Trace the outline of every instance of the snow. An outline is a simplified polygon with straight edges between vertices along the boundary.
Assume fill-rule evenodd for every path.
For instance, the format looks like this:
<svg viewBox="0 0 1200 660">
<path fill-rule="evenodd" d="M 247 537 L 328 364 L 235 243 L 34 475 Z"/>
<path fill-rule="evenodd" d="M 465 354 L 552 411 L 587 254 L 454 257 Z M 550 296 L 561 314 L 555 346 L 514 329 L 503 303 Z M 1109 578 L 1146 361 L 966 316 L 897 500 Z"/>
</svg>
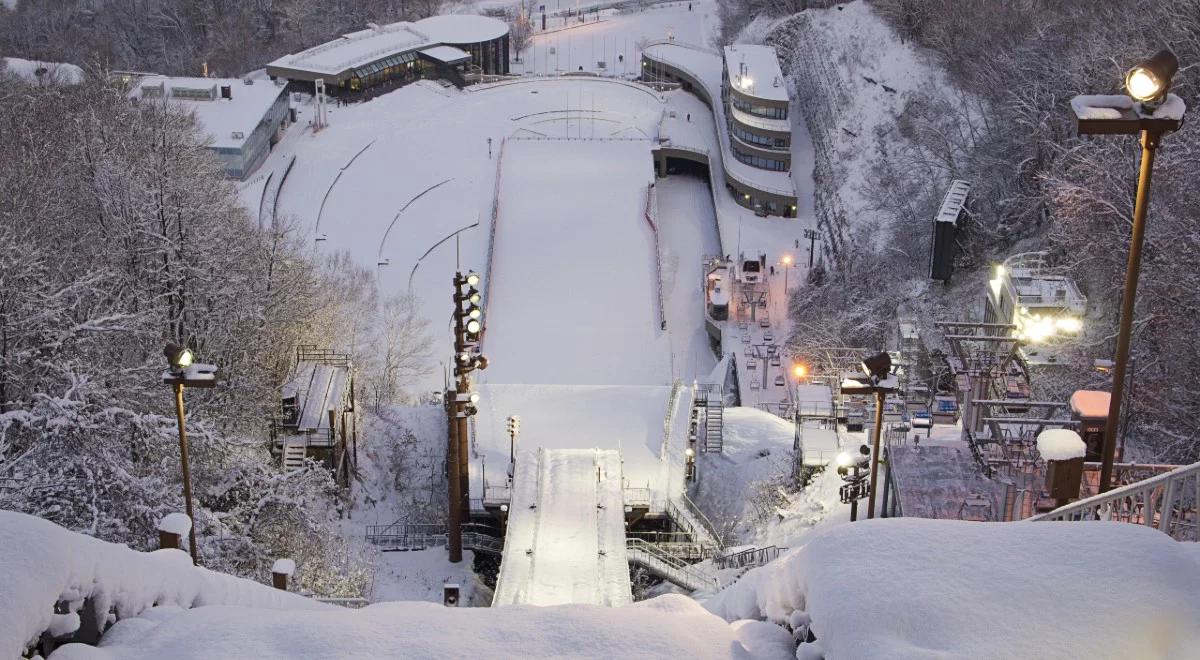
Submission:
<svg viewBox="0 0 1200 660">
<path fill-rule="evenodd" d="M 398 22 L 345 35 L 338 39 L 316 46 L 295 54 L 286 55 L 271 62 L 267 66 L 296 69 L 334 75 L 385 57 L 424 46 L 436 45 L 437 41 L 416 30 L 414 24 L 406 22 Z"/>
<path fill-rule="evenodd" d="M 483 348 L 492 363 L 483 379 L 488 383 L 657 385 L 671 382 L 668 344 L 659 327 L 653 232 L 644 217 L 647 188 L 654 178 L 644 141 L 509 140 L 505 146 L 500 205 Z M 597 128 L 605 133 L 613 130 L 607 121 Z M 592 128 L 586 121 L 580 127 L 587 136 Z"/>
<path fill-rule="evenodd" d="M 1123 523 L 980 523 L 907 519 L 874 519 L 829 528 L 813 534 L 805 545 L 764 567 L 753 570 L 705 604 L 707 608 L 731 621 L 756 617 L 776 622 L 809 620 L 817 640 L 812 647 L 801 646 L 797 657 L 852 658 L 1126 658 L 1130 657 L 1189 658 L 1200 648 L 1200 563 L 1193 544 L 1176 542 L 1157 530 Z"/>
<path fill-rule="evenodd" d="M 1182 121 L 1186 110 L 1186 104 L 1180 97 L 1174 94 L 1168 94 L 1164 102 L 1152 112 L 1152 117 L 1156 119 L 1170 119 L 1178 121 Z"/>
<path fill-rule="evenodd" d="M 443 45 L 425 49 L 419 52 L 424 55 L 433 59 L 446 63 L 456 63 L 470 58 L 470 54 L 458 48 Z"/>
<path fill-rule="evenodd" d="M 768 100 L 785 101 L 789 98 L 777 57 L 775 49 L 771 47 L 745 44 L 736 44 L 724 47 L 724 62 L 731 81 L 745 95 Z"/>
<path fill-rule="evenodd" d="M 143 102 L 158 102 L 165 101 L 177 105 L 194 114 L 202 129 L 212 140 L 210 147 L 240 149 L 284 92 L 283 88 L 270 81 L 260 81 L 249 85 L 242 79 L 150 76 L 140 80 L 136 88 L 130 92 L 130 98 L 139 98 Z M 216 90 L 214 100 L 197 100 L 172 96 L 172 90 L 177 88 L 192 90 Z M 153 86 L 165 86 L 162 98 L 153 98 L 146 95 L 146 89 Z M 220 99 L 220 88 L 226 86 L 230 88 L 232 99 Z"/>
<path fill-rule="evenodd" d="M 283 558 L 276 560 L 273 564 L 271 570 L 272 574 L 277 574 L 290 576 L 295 573 L 296 567 L 294 560 Z"/>
<path fill-rule="evenodd" d="M 51 626 L 69 629 L 73 621 L 54 618 L 55 602 L 68 601 L 73 612 L 79 610 L 85 599 L 92 599 L 100 616 L 107 616 L 112 609 L 120 619 L 134 616 L 155 605 L 171 604 L 187 608 L 220 605 L 293 610 L 331 609 L 325 605 L 257 583 L 195 567 L 186 552 L 171 549 L 145 553 L 68 531 L 41 518 L 0 510 L 0 608 L 0 657 L 19 657 L 25 647 Z"/>
<path fill-rule="evenodd" d="M 785 660 L 792 657 L 787 632 L 778 627 L 753 623 L 731 626 L 684 596 L 670 595 L 616 609 L 592 605 L 449 608 L 429 603 L 383 603 L 358 610 L 336 609 L 326 612 L 272 612 L 233 607 L 211 607 L 182 611 L 154 612 L 154 619 L 136 619 L 120 625 L 136 624 L 139 630 L 96 648 L 80 645 L 67 645 L 54 652 L 52 660 L 145 660 L 167 657 L 183 660 L 215 658 L 308 659 L 337 658 L 347 660 L 394 657 L 435 659 L 513 657 L 536 659 L 691 658 L 698 660 Z"/>
<path fill-rule="evenodd" d="M 45 77 L 48 82 L 66 84 L 78 84 L 83 81 L 84 73 L 81 68 L 73 64 L 37 61 L 13 57 L 6 57 L 0 56 L 0 63 L 7 72 L 21 78 L 30 84 L 40 84 Z M 15 0 L 3 0 L 7 2 L 13 2 L 9 6 L 15 8 Z M 38 75 L 38 70 L 44 70 L 43 76 Z"/>
<path fill-rule="evenodd" d="M 593 448 L 618 450 L 624 460 L 623 471 L 628 487 L 651 488 L 659 511 L 665 504 L 665 498 L 679 494 L 684 463 L 682 453 L 686 441 L 689 392 L 682 388 L 673 405 L 670 386 L 504 385 L 479 385 L 478 414 L 474 417 L 475 441 L 471 465 L 471 492 L 480 494 L 485 471 L 489 485 L 499 485 L 505 481 L 511 443 L 506 430 L 508 416 L 517 415 L 521 418 L 520 433 L 516 440 L 517 451 L 542 447 L 549 449 Z M 663 424 L 671 419 L 669 436 Z"/>
<path fill-rule="evenodd" d="M 633 602 L 625 546 L 625 526 L 620 453 L 613 450 L 553 450 L 521 451 L 516 466 L 504 551 L 493 605 L 551 605 L 581 603 L 615 606 Z"/>
<path fill-rule="evenodd" d="M 187 535 L 192 527 L 192 520 L 184 513 L 175 512 L 167 515 L 159 523 L 158 530 L 170 534 L 174 534 L 180 536 Z"/>
<path fill-rule="evenodd" d="M 417 31 L 428 36 L 432 41 L 445 44 L 468 44 L 482 42 L 500 38 L 509 32 L 508 25 L 503 21 L 485 16 L 464 14 L 432 16 L 415 22 L 413 26 Z"/>
<path fill-rule="evenodd" d="M 1057 461 L 1083 458 L 1086 454 L 1086 444 L 1081 438 L 1078 433 L 1070 429 L 1048 429 L 1038 434 L 1036 443 L 1039 454 L 1044 461 Z"/>
<path fill-rule="evenodd" d="M 1081 119 L 1120 119 L 1122 110 L 1128 110 L 1132 108 L 1133 99 L 1124 95 L 1078 95 L 1071 99 L 1071 106 L 1077 117 Z"/>
</svg>

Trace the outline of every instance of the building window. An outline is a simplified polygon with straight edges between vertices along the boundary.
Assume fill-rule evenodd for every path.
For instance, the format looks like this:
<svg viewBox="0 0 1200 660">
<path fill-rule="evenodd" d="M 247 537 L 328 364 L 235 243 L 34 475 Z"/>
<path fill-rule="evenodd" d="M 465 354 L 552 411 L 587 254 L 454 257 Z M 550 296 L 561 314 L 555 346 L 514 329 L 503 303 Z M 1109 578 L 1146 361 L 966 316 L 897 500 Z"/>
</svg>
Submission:
<svg viewBox="0 0 1200 660">
<path fill-rule="evenodd" d="M 745 143 L 762 146 L 765 148 L 786 148 L 786 143 L 785 139 L 764 137 L 750 132 L 745 129 L 734 120 L 731 124 L 731 132 Z"/>
<path fill-rule="evenodd" d="M 787 171 L 787 163 L 784 161 L 749 155 L 743 153 L 732 147 L 732 152 L 736 159 L 748 165 L 762 169 L 774 171 Z"/>
<path fill-rule="evenodd" d="M 788 119 L 788 109 L 784 107 L 769 106 L 753 104 L 735 95 L 730 95 L 733 106 L 739 110 L 750 114 L 756 116 L 773 119 Z"/>
</svg>

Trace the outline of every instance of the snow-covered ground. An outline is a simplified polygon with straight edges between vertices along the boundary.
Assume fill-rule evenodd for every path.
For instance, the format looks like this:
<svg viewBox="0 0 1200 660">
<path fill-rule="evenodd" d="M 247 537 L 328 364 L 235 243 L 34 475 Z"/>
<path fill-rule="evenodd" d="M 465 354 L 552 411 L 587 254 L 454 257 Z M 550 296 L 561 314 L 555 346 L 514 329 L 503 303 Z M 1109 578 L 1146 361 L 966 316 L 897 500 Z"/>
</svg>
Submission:
<svg viewBox="0 0 1200 660">
<path fill-rule="evenodd" d="M 817 642 L 799 647 L 797 658 L 972 658 L 981 660 L 1015 658 L 1195 658 L 1200 643 L 1200 556 L 1193 544 L 1177 542 L 1157 530 L 1131 524 L 1098 522 L 980 523 L 907 519 L 870 520 L 835 527 L 812 535 L 806 544 L 767 566 L 752 570 L 705 605 L 728 620 L 759 618 L 798 626 L 810 624 Z"/>
<path fill-rule="evenodd" d="M 512 72 L 516 74 L 554 75 L 582 70 L 599 74 L 632 77 L 640 75 L 641 52 L 646 42 L 674 38 L 691 43 L 707 44 L 719 22 L 713 0 L 691 2 L 677 2 L 651 5 L 643 11 L 624 13 L 602 12 L 601 21 L 581 23 L 572 23 L 570 29 L 535 33 L 531 39 L 530 46 L 521 56 L 522 62 L 512 64 Z M 540 28 L 540 14 L 532 15 Z M 547 3 L 547 9 L 553 11 L 555 5 Z M 601 62 L 605 63 L 604 69 L 597 66 Z"/>
<path fill-rule="evenodd" d="M 492 364 L 480 379 L 490 383 L 629 385 L 661 385 L 670 383 L 669 344 L 659 325 L 653 233 L 644 216 L 647 188 L 654 179 L 644 140 L 615 141 L 510 139 L 505 146 L 498 225 L 489 292 L 487 333 L 482 347 Z M 625 125 L 606 120 L 597 123 L 604 135 Z M 591 121 L 580 126 L 587 136 Z"/>
<path fill-rule="evenodd" d="M 536 659 L 693 658 L 697 660 L 786 660 L 793 657 L 790 639 L 785 630 L 762 622 L 727 623 L 684 596 L 672 595 L 620 608 L 585 605 L 544 607 L 526 606 L 457 609 L 428 603 L 382 603 L 358 611 L 339 609 L 332 612 L 273 612 L 231 607 L 208 607 L 189 610 L 155 612 L 153 617 L 132 619 L 110 633 L 111 639 L 99 648 L 77 645 L 64 646 L 50 657 L 54 660 L 137 660 L 168 657 L 182 660 L 220 658 L 369 660 L 383 657 L 437 659 L 518 657 Z"/>
<path fill-rule="evenodd" d="M 11 57 L 0 56 L 0 69 L 18 77 L 31 84 L 65 84 L 70 85 L 82 83 L 84 76 L 84 72 L 80 67 L 72 64 L 40 61 Z M 2 0 L 6 3 L 11 2 L 10 7 L 15 7 L 15 0 Z"/>
</svg>

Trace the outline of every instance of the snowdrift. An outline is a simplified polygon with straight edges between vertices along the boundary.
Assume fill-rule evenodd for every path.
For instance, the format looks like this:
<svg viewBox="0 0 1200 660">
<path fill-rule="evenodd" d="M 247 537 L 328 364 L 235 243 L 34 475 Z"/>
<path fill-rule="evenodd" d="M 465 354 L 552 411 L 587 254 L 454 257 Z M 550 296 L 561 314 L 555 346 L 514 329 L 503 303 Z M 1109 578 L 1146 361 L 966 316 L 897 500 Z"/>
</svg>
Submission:
<svg viewBox="0 0 1200 660">
<path fill-rule="evenodd" d="M 1200 555 L 1195 544 L 1176 542 L 1156 530 L 1124 523 L 976 523 L 914 519 L 876 519 L 817 531 L 808 543 L 767 566 L 754 570 L 705 605 L 728 620 L 759 618 L 800 626 L 809 621 L 817 642 L 801 645 L 796 657 L 851 658 L 1196 658 L 1200 649 Z"/>
<path fill-rule="evenodd" d="M 144 553 L 69 531 L 41 518 L 0 510 L 0 658 L 18 658 L 26 646 L 53 625 L 57 633 L 66 634 L 80 628 L 78 612 L 86 599 L 92 599 L 98 616 L 108 618 L 111 610 L 117 619 L 131 618 L 156 605 L 170 605 L 182 608 L 223 605 L 291 610 L 328 610 L 336 608 L 250 581 L 192 566 L 189 554 L 176 549 Z M 67 601 L 73 614 L 54 615 L 54 607 L 57 601 Z"/>
</svg>

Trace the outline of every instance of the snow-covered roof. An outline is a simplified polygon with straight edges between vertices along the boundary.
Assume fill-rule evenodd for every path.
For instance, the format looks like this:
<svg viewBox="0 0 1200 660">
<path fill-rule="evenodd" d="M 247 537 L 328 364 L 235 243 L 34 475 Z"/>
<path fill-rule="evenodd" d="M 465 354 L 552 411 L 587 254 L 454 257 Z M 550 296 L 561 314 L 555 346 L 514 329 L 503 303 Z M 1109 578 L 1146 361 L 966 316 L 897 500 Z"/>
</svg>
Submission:
<svg viewBox="0 0 1200 660">
<path fill-rule="evenodd" d="M 470 59 L 470 54 L 456 47 L 442 45 L 421 50 L 420 53 L 431 59 L 439 61 L 448 64 L 452 64 L 464 61 Z"/>
<path fill-rule="evenodd" d="M 82 82 L 84 75 L 82 68 L 72 64 L 38 61 L 12 57 L 0 57 L 0 68 L 31 83 L 51 82 L 61 84 L 78 84 Z"/>
<path fill-rule="evenodd" d="M 268 66 L 302 70 L 317 73 L 335 75 L 395 54 L 437 44 L 436 40 L 415 28 L 413 23 L 404 21 L 373 27 L 344 35 L 340 38 L 297 53 L 283 56 L 271 62 Z"/>
<path fill-rule="evenodd" d="M 1069 402 L 1072 412 L 1083 418 L 1107 418 L 1109 410 L 1111 396 L 1110 392 L 1080 390 L 1072 394 Z"/>
<path fill-rule="evenodd" d="M 417 30 L 427 35 L 435 42 L 445 44 L 466 44 L 483 42 L 500 38 L 509 32 L 508 25 L 498 19 L 477 15 L 440 15 L 419 20 L 413 25 Z"/>
<path fill-rule="evenodd" d="M 773 47 L 756 45 L 735 44 L 724 48 L 725 65 L 729 75 L 729 80 L 742 94 L 768 100 L 788 101 L 788 94 L 778 60 L 777 53 Z"/>
<path fill-rule="evenodd" d="M 329 430 L 328 411 L 340 409 L 348 385 L 350 372 L 349 367 L 304 360 L 298 363 L 292 377 L 282 388 L 284 398 L 295 397 L 298 410 L 297 431 L 308 431 Z"/>
<path fill-rule="evenodd" d="M 151 76 L 140 80 L 129 96 L 144 102 L 164 99 L 177 104 L 194 114 L 202 129 L 213 140 L 210 146 L 218 148 L 240 148 L 253 132 L 276 101 L 285 92 L 283 88 L 270 82 L 260 81 L 251 84 L 241 79 Z M 231 99 L 221 98 L 222 87 L 229 87 Z"/>
<path fill-rule="evenodd" d="M 968 182 L 961 180 L 954 180 L 944 198 L 938 213 L 934 219 L 938 222 L 956 222 L 966 203 L 971 187 Z"/>
</svg>

